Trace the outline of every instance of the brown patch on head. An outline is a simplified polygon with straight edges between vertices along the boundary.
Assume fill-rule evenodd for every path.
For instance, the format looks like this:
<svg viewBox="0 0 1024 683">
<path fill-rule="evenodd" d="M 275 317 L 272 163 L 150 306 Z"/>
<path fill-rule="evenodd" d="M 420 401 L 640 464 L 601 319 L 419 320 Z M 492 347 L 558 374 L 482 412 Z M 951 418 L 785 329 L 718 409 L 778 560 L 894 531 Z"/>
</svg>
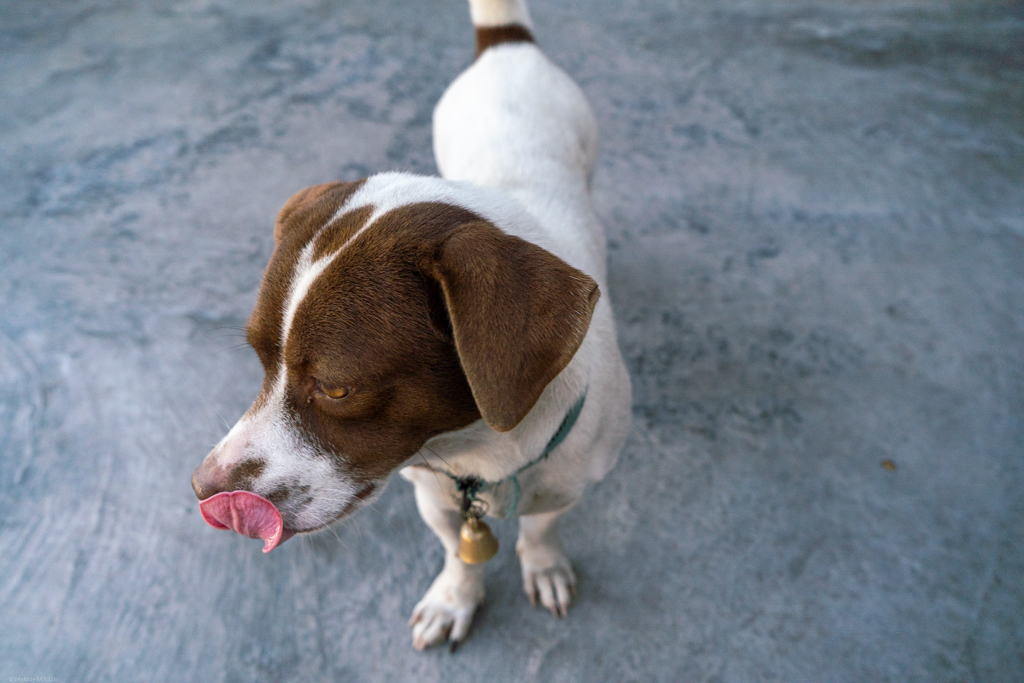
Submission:
<svg viewBox="0 0 1024 683">
<path fill-rule="evenodd" d="M 519 24 L 508 24 L 503 26 L 475 27 L 476 47 L 475 57 L 478 58 L 487 48 L 506 43 L 535 42 L 532 33 L 525 27 Z"/>
<path fill-rule="evenodd" d="M 287 405 L 301 431 L 335 457 L 348 474 L 362 483 L 382 479 L 416 452 L 432 436 L 466 426 L 482 416 L 495 430 L 506 431 L 517 425 L 536 402 L 545 386 L 568 364 L 585 336 L 598 294 L 596 282 L 543 249 L 506 233 L 467 210 L 442 203 L 421 203 L 401 207 L 382 216 L 341 252 L 315 281 L 297 309 L 286 347 L 288 374 Z M 344 399 L 332 399 L 317 389 L 318 384 L 352 388 Z"/>
<path fill-rule="evenodd" d="M 354 182 L 335 182 L 318 185 L 303 189 L 291 196 L 282 207 L 277 218 L 274 231 L 275 245 L 279 245 L 286 234 L 293 232 L 295 228 L 315 231 L 324 226 L 345 200 L 361 187 L 365 181 L 361 180 Z M 308 242 L 308 237 L 302 243 Z"/>
<path fill-rule="evenodd" d="M 344 214 L 321 235 L 313 248 L 327 256 L 348 242 L 312 284 L 295 312 L 285 349 L 287 373 L 284 409 L 308 440 L 333 458 L 340 470 L 364 486 L 383 479 L 435 435 L 467 426 L 481 417 L 500 432 L 514 428 L 534 405 L 545 387 L 569 362 L 585 336 L 599 293 L 595 281 L 538 246 L 507 234 L 466 209 L 440 203 L 417 203 L 389 211 L 352 239 L 368 218 L 364 209 Z M 247 330 L 267 373 L 259 404 L 271 390 L 281 364 L 281 326 L 295 264 L 303 248 L 355 188 L 314 189 L 302 198 L 290 200 L 281 214 L 277 244 Z M 331 398 L 318 388 L 325 386 L 351 388 L 345 398 Z"/>
<path fill-rule="evenodd" d="M 259 356 L 267 372 L 264 384 L 265 389 L 272 384 L 277 372 L 275 359 L 279 358 L 282 319 L 295 265 L 305 245 L 334 215 L 347 199 L 361 187 L 364 181 L 345 183 L 338 182 L 314 186 L 294 194 L 285 204 L 279 213 L 274 230 L 275 248 L 263 278 L 256 305 L 247 324 L 247 339 Z M 328 232 L 334 234 L 353 233 L 367 220 L 365 215 L 346 215 L 337 220 Z"/>
<path fill-rule="evenodd" d="M 404 206 L 382 216 L 333 260 L 308 292 L 296 312 L 286 348 L 293 408 L 303 429 L 344 461 L 346 471 L 363 481 L 382 479 L 419 449 L 431 436 L 466 426 L 480 417 L 449 331 L 446 335 L 447 317 L 438 287 L 426 277 L 419 266 L 454 228 L 477 217 L 466 210 L 439 203 Z M 316 380 L 329 385 L 354 388 L 346 398 L 334 401 L 316 390 Z"/>
</svg>

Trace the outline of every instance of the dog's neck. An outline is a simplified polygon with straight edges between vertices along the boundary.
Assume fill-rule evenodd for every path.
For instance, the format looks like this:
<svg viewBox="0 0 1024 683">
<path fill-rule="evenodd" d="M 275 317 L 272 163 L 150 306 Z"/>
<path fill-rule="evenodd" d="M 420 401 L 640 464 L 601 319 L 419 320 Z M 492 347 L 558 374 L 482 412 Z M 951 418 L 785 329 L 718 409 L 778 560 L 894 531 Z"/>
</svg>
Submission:
<svg viewBox="0 0 1024 683">
<path fill-rule="evenodd" d="M 548 385 L 535 406 L 519 425 L 504 434 L 496 431 L 480 419 L 464 428 L 432 437 L 405 465 L 423 465 L 458 476 L 473 476 L 489 482 L 497 482 L 507 478 L 536 459 L 547 447 L 552 437 L 551 425 L 558 425 L 586 391 L 589 373 L 584 361 L 592 354 L 578 352 L 569 365 Z"/>
</svg>

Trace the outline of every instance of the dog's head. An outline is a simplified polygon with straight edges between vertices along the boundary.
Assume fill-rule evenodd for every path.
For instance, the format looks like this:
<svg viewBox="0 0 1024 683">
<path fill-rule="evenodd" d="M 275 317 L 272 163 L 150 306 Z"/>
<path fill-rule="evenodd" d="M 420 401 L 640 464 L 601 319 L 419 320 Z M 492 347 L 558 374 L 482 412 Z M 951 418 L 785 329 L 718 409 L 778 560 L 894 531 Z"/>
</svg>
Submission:
<svg viewBox="0 0 1024 683">
<path fill-rule="evenodd" d="M 467 426 L 480 418 L 497 431 L 510 431 L 530 411 L 546 385 L 568 364 L 585 336 L 599 293 L 594 280 L 538 246 L 502 231 L 495 223 L 453 201 L 400 201 L 377 176 L 369 181 L 320 185 L 295 194 L 281 210 L 274 231 L 275 246 L 246 333 L 266 372 L 262 390 L 249 410 L 197 468 L 191 482 L 200 501 L 225 491 L 249 491 L 270 500 L 281 514 L 286 532 L 317 530 L 357 508 L 377 491 L 390 473 L 415 454 L 432 436 Z"/>
</svg>

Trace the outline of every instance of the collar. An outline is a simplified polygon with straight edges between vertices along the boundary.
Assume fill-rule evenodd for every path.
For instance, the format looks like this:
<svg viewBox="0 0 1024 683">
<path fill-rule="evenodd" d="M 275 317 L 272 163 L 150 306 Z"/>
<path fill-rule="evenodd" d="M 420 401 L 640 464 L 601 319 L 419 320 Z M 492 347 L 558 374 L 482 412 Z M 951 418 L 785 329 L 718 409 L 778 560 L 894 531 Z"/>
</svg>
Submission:
<svg viewBox="0 0 1024 683">
<path fill-rule="evenodd" d="M 512 474 L 496 482 L 490 482 L 474 476 L 456 476 L 445 470 L 440 470 L 454 480 L 456 489 L 470 505 L 479 495 L 487 490 L 495 488 L 510 480 L 513 485 L 513 498 L 508 508 L 502 516 L 509 517 L 514 514 L 520 498 L 520 486 L 518 480 L 518 475 L 547 458 L 553 450 L 563 442 L 574 426 L 582 411 L 585 401 L 587 392 L 585 391 L 570 408 L 540 455 L 518 469 Z"/>
</svg>

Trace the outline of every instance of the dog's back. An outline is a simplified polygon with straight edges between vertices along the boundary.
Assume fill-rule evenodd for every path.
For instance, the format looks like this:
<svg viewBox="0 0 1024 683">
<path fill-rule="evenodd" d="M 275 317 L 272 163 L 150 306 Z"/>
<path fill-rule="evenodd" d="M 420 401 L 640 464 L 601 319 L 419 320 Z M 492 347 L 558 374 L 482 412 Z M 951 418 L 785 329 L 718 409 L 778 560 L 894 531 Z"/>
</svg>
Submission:
<svg viewBox="0 0 1024 683">
<path fill-rule="evenodd" d="M 531 18 L 524 0 L 468 0 L 476 37 L 476 60 L 455 79 L 443 95 L 434 111 L 434 148 L 438 167 L 444 178 L 493 189 L 515 199 L 535 220 L 507 222 L 503 227 L 508 232 L 540 245 L 595 279 L 601 290 L 607 293 L 605 233 L 591 206 L 591 180 L 599 147 L 596 121 L 580 86 L 546 57 L 534 40 Z M 587 467 L 572 473 L 552 473 L 551 485 L 572 490 L 573 497 L 581 495 L 584 484 L 601 479 L 613 466 L 630 425 L 631 385 L 615 340 L 617 336 L 610 300 L 602 296 L 594 312 L 589 333 L 568 368 L 548 387 L 531 416 L 560 415 L 564 401 L 560 394 L 571 394 L 586 386 L 596 408 L 577 428 L 574 437 L 587 444 Z M 485 434 L 494 451 L 506 436 Z"/>
<path fill-rule="evenodd" d="M 533 40 L 531 19 L 523 0 L 469 0 L 476 36 L 477 60 L 450 85 L 434 111 L 434 149 L 439 169 L 444 177 L 502 190 L 519 200 L 530 211 L 558 246 L 553 251 L 572 265 L 590 273 L 601 285 L 605 284 L 605 239 L 591 209 L 589 191 L 597 153 L 597 125 L 581 89 L 561 70 L 548 60 Z"/>
</svg>

